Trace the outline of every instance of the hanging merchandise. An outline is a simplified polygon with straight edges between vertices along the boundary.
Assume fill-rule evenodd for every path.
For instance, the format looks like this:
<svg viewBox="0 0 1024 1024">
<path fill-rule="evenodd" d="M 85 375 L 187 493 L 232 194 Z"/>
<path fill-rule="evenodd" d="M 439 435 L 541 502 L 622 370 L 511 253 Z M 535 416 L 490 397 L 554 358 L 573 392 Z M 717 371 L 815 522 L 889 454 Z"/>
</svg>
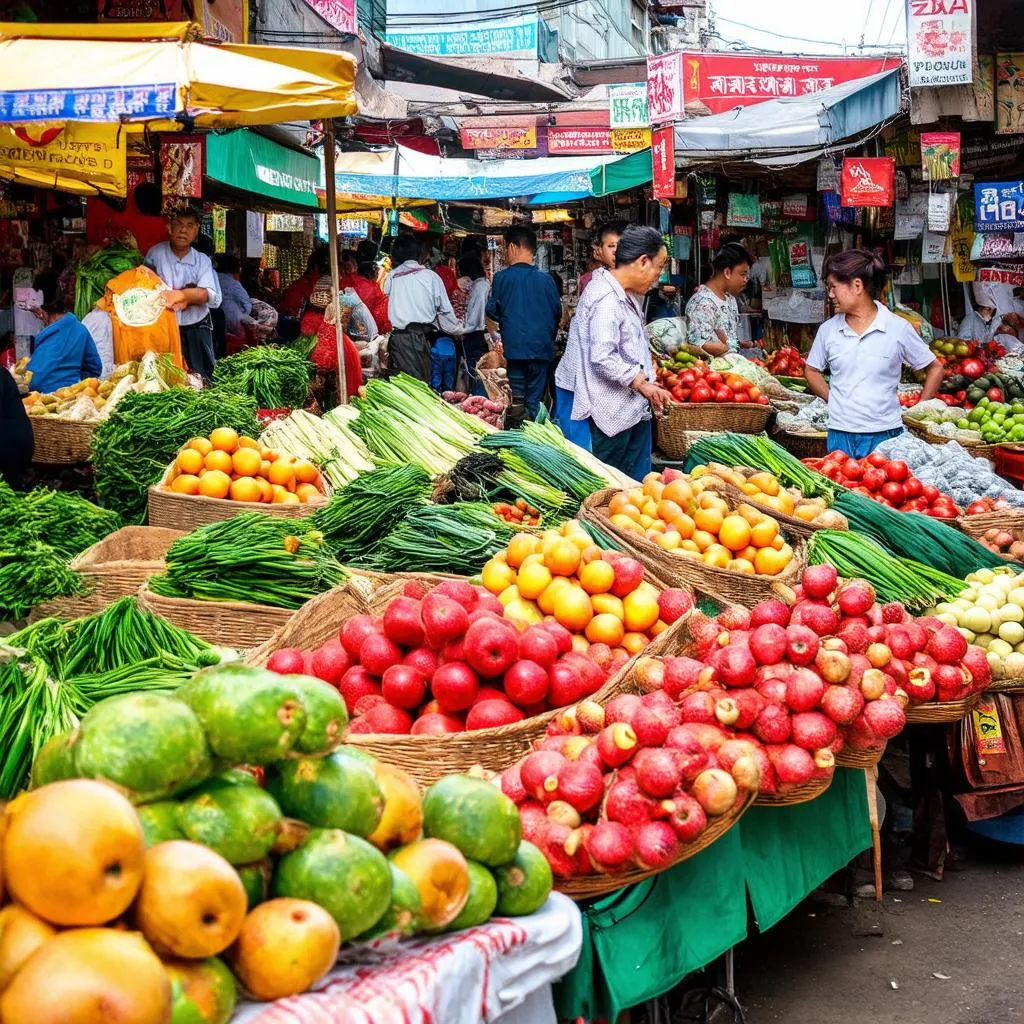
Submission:
<svg viewBox="0 0 1024 1024">
<path fill-rule="evenodd" d="M 700 207 L 713 207 L 717 205 L 717 179 L 712 175 L 699 173 L 694 175 L 697 186 L 697 202 Z"/>
<path fill-rule="evenodd" d="M 174 200 L 202 198 L 203 152 L 203 140 L 201 135 L 170 135 L 161 139 L 160 148 L 161 186 L 165 202 L 165 208 L 177 205 Z"/>
<path fill-rule="evenodd" d="M 653 194 L 655 199 L 673 198 L 675 194 L 675 174 L 674 129 L 669 125 L 654 130 L 651 141 L 652 170 L 653 178 Z"/>
<path fill-rule="evenodd" d="M 791 281 L 794 288 L 806 289 L 816 287 L 817 281 L 810 255 L 810 240 L 806 237 L 798 237 L 788 242 L 788 253 Z"/>
<path fill-rule="evenodd" d="M 928 200 L 927 194 L 923 192 L 916 192 L 910 194 L 905 201 L 897 201 L 895 209 L 895 222 L 894 239 L 898 241 L 921 237 L 924 231 Z"/>
<path fill-rule="evenodd" d="M 905 170 L 897 169 L 895 176 L 895 196 L 897 200 L 906 200 L 910 194 L 910 184 L 908 175 Z"/>
<path fill-rule="evenodd" d="M 831 224 L 851 226 L 855 225 L 860 211 L 855 207 L 843 207 L 838 192 L 827 191 L 822 193 L 822 201 L 827 222 Z"/>
<path fill-rule="evenodd" d="M 223 207 L 214 207 L 212 212 L 213 232 L 214 250 L 215 254 L 221 254 L 226 252 L 226 230 L 227 210 Z"/>
<path fill-rule="evenodd" d="M 884 144 L 885 155 L 892 158 L 898 167 L 914 167 L 919 165 L 920 159 L 920 134 L 917 129 L 909 128 L 901 128 L 886 138 Z"/>
<path fill-rule="evenodd" d="M 761 218 L 760 196 L 753 194 L 730 192 L 728 199 L 727 226 L 745 228 L 760 228 L 762 223 Z"/>
<path fill-rule="evenodd" d="M 890 157 L 877 157 L 875 158 L 847 158 L 843 160 L 842 175 L 842 205 L 849 207 L 889 207 L 893 205 L 895 196 L 895 161 Z"/>
<path fill-rule="evenodd" d="M 952 263 L 952 253 L 949 247 L 949 241 L 947 235 L 926 230 L 923 236 L 922 249 L 922 264 Z"/>
<path fill-rule="evenodd" d="M 693 228 L 688 226 L 677 226 L 673 229 L 672 244 L 672 250 L 671 254 L 674 259 L 684 261 L 689 259 L 692 253 L 693 233 Z"/>
<path fill-rule="evenodd" d="M 817 165 L 816 188 L 817 192 L 839 192 L 839 169 L 834 158 L 827 157 L 820 160 Z"/>
<path fill-rule="evenodd" d="M 762 201 L 761 206 L 762 229 L 771 232 L 778 232 L 782 231 L 783 225 L 783 203 L 779 200 L 770 200 L 766 201 Z"/>
<path fill-rule="evenodd" d="M 700 215 L 700 245 L 705 248 L 717 249 L 720 245 L 720 231 L 714 210 L 701 210 Z"/>
<path fill-rule="evenodd" d="M 963 196 L 956 205 L 953 228 L 950 234 L 950 243 L 952 252 L 954 276 L 959 283 L 966 283 L 975 280 L 976 269 L 971 259 L 971 250 L 974 238 L 973 217 L 973 205 L 969 196 Z"/>
<path fill-rule="evenodd" d="M 1019 232 L 1024 230 L 1024 181 L 1016 180 L 1008 182 L 974 182 L 975 229 L 980 233 L 1009 232 Z"/>
<path fill-rule="evenodd" d="M 952 192 L 936 192 L 930 194 L 928 198 L 928 230 L 945 234 L 950 231 L 953 209 L 956 199 L 956 194 Z"/>
<path fill-rule="evenodd" d="M 1019 96 L 1024 87 L 1024 52 L 998 53 L 995 59 L 995 134 L 1015 134 L 1024 133 L 1024 112 L 1019 101 Z"/>
<path fill-rule="evenodd" d="M 921 134 L 921 156 L 923 181 L 944 181 L 959 178 L 960 174 L 961 146 L 961 136 L 959 132 L 933 132 Z"/>
<path fill-rule="evenodd" d="M 808 193 L 797 193 L 783 197 L 782 203 L 781 216 L 786 219 L 806 221 L 813 221 L 815 217 L 815 210 Z"/>
</svg>

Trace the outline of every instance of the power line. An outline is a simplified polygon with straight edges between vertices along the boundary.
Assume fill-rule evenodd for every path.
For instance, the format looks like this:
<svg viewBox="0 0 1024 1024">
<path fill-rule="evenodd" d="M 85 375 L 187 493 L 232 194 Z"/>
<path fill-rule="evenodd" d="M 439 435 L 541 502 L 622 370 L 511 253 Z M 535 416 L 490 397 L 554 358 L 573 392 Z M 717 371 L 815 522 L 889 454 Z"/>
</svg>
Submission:
<svg viewBox="0 0 1024 1024">
<path fill-rule="evenodd" d="M 449 21 L 455 21 L 462 24 L 493 21 L 551 12 L 579 4 L 585 0 L 541 0 L 527 8 L 519 6 L 515 7 L 493 8 L 485 10 L 450 11 L 397 13 L 388 15 L 388 23 L 404 28 L 416 25 L 430 26 Z"/>
<path fill-rule="evenodd" d="M 872 10 L 874 5 L 874 0 L 869 0 L 869 4 L 862 27 L 862 31 L 860 35 L 860 46 L 863 47 L 867 28 Z"/>
</svg>

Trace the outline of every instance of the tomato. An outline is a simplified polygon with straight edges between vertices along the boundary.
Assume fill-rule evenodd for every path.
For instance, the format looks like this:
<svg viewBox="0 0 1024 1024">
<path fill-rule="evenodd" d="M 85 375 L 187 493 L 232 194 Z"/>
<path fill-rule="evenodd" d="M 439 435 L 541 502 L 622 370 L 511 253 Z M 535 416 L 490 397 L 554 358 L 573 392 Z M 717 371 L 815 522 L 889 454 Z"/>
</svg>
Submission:
<svg viewBox="0 0 1024 1024">
<path fill-rule="evenodd" d="M 770 403 L 770 398 L 766 395 L 762 394 L 757 398 L 757 404 L 764 406 L 768 406 Z"/>
<path fill-rule="evenodd" d="M 985 393 L 991 402 L 997 402 L 1001 403 L 1004 399 L 1003 392 L 999 387 L 992 387 Z"/>
<path fill-rule="evenodd" d="M 729 403 L 733 401 L 733 391 L 723 384 L 721 384 L 714 389 L 714 401 L 717 403 Z"/>
<path fill-rule="evenodd" d="M 693 370 L 687 370 L 679 375 L 679 383 L 684 386 L 692 387 L 697 381 L 698 377 Z"/>
<path fill-rule="evenodd" d="M 874 497 L 871 493 L 866 487 L 862 486 L 857 486 L 852 489 L 857 493 L 859 493 L 869 497 Z"/>
<path fill-rule="evenodd" d="M 879 452 L 873 452 L 866 458 L 869 464 L 874 467 L 881 468 L 885 467 L 888 461 L 885 455 Z"/>
<path fill-rule="evenodd" d="M 882 495 L 895 506 L 899 506 L 903 504 L 906 499 L 904 487 L 900 483 L 889 480 L 882 487 Z"/>
<path fill-rule="evenodd" d="M 674 400 L 678 402 L 682 402 L 686 400 L 684 390 L 681 386 L 677 385 L 672 387 L 670 392 Z"/>
<path fill-rule="evenodd" d="M 843 473 L 846 478 L 852 480 L 860 480 L 864 474 L 865 468 L 861 461 L 854 459 L 850 459 L 845 462 L 842 468 Z"/>
<path fill-rule="evenodd" d="M 923 491 L 923 486 L 920 481 L 910 474 L 904 482 L 904 488 L 908 498 L 921 498 Z"/>
<path fill-rule="evenodd" d="M 849 461 L 850 457 L 847 453 L 841 450 L 836 450 L 830 453 L 829 452 L 829 457 L 840 463 L 844 463 Z"/>
<path fill-rule="evenodd" d="M 720 373 L 713 371 L 707 374 L 705 380 L 711 386 L 717 387 L 724 384 L 724 378 Z"/>
<path fill-rule="evenodd" d="M 874 496 L 874 500 L 878 503 L 885 506 L 890 508 L 894 507 L 890 501 L 883 497 L 878 496 Z"/>
<path fill-rule="evenodd" d="M 932 485 L 922 485 L 922 495 L 929 504 L 934 504 L 940 496 L 940 493 L 937 488 Z"/>
<path fill-rule="evenodd" d="M 680 384 L 680 378 L 678 374 L 673 373 L 665 374 L 664 381 L 665 384 L 670 390 Z"/>
<path fill-rule="evenodd" d="M 884 471 L 876 466 L 872 466 L 863 473 L 863 482 L 866 487 L 873 492 L 878 491 L 886 484 L 886 477 Z"/>
<path fill-rule="evenodd" d="M 956 518 L 956 511 L 954 508 L 940 507 L 935 507 L 928 513 L 933 517 L 938 519 L 949 520 Z"/>
<path fill-rule="evenodd" d="M 897 460 L 888 462 L 884 468 L 888 480 L 898 483 L 902 483 L 908 479 L 909 475 L 909 468 L 905 462 Z"/>
<path fill-rule="evenodd" d="M 694 385 L 691 393 L 690 400 L 693 403 L 704 403 L 712 401 L 712 391 L 704 382 Z"/>
</svg>

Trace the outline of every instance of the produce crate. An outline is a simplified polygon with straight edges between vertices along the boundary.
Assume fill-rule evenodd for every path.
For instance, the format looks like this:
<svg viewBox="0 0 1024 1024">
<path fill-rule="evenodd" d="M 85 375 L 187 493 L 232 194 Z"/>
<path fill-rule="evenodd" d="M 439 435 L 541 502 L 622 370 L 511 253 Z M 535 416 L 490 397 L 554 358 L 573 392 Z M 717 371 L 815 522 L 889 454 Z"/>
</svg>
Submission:
<svg viewBox="0 0 1024 1024">
<path fill-rule="evenodd" d="M 139 606 L 214 645 L 243 649 L 251 649 L 263 643 L 288 624 L 296 611 L 292 610 L 240 602 L 223 602 L 163 597 L 152 592 L 144 582 L 138 591 Z"/>
<path fill-rule="evenodd" d="M 34 435 L 33 463 L 47 465 L 76 464 L 90 461 L 92 438 L 99 424 L 94 421 L 69 420 L 56 417 L 28 416 Z"/>
<path fill-rule="evenodd" d="M 831 785 L 835 773 L 830 773 L 826 776 L 806 783 L 787 787 L 773 794 L 763 793 L 758 793 L 755 803 L 759 806 L 772 806 L 776 807 L 791 806 L 809 802 L 826 792 Z"/>
<path fill-rule="evenodd" d="M 671 555 L 643 537 L 612 524 L 608 514 L 608 505 L 616 490 L 609 489 L 597 492 L 585 500 L 580 510 L 580 518 L 590 522 L 616 539 L 625 551 L 639 560 L 659 578 L 672 586 L 683 586 L 726 603 L 751 607 L 763 600 L 780 597 L 788 601 L 792 599 L 791 585 L 798 581 L 806 562 L 806 549 L 803 539 L 790 534 L 788 539 L 794 550 L 794 557 L 783 572 L 774 577 L 746 574 L 710 566 L 694 559 Z"/>
<path fill-rule="evenodd" d="M 193 495 L 186 495 L 162 489 L 158 484 L 148 489 L 148 521 L 149 525 L 190 531 L 207 523 L 226 520 L 246 511 L 255 511 L 288 518 L 304 518 L 311 515 L 326 503 L 326 497 L 323 501 L 298 504 L 269 504 L 258 502 L 244 502 Z"/>
<path fill-rule="evenodd" d="M 543 738 L 548 724 L 560 711 L 556 709 L 515 724 L 441 736 L 415 735 L 351 735 L 347 742 L 360 747 L 377 758 L 402 768 L 425 787 L 446 775 L 465 772 L 476 766 L 498 773 L 514 764 L 531 751 L 534 741 Z M 380 614 L 391 598 L 412 578 L 418 578 L 429 586 L 439 582 L 442 577 L 430 576 L 388 578 L 380 574 L 378 588 L 367 598 L 364 590 L 350 582 L 315 598 L 296 612 L 289 623 L 245 659 L 248 664 L 265 665 L 273 651 L 287 647 L 314 649 L 336 634 L 347 619 L 358 613 Z M 634 678 L 635 665 L 642 656 L 679 655 L 691 639 L 685 616 L 658 636 L 638 655 L 634 657 L 591 698 L 602 705 L 623 692 L 641 692 Z"/>
<path fill-rule="evenodd" d="M 666 415 L 656 420 L 656 441 L 658 449 L 669 458 L 683 459 L 689 446 L 685 435 L 692 431 L 741 433 L 750 434 L 761 433 L 774 412 L 771 406 L 745 403 L 678 403 L 670 406 Z"/>
<path fill-rule="evenodd" d="M 1024 486 L 1024 446 L 999 444 L 994 446 L 994 460 L 996 472 L 1020 487 Z"/>
<path fill-rule="evenodd" d="M 971 712 L 980 698 L 980 693 L 975 693 L 961 700 L 944 702 L 935 701 L 906 706 L 905 713 L 907 724 L 942 724 L 959 722 Z"/>
<path fill-rule="evenodd" d="M 69 564 L 69 569 L 81 575 L 88 591 L 82 596 L 57 599 L 37 607 L 30 618 L 31 622 L 49 616 L 75 618 L 96 613 L 120 598 L 136 593 L 149 577 L 164 571 L 164 556 L 173 542 L 185 534 L 180 531 L 157 527 L 129 526 L 116 531 L 78 555 Z"/>
</svg>

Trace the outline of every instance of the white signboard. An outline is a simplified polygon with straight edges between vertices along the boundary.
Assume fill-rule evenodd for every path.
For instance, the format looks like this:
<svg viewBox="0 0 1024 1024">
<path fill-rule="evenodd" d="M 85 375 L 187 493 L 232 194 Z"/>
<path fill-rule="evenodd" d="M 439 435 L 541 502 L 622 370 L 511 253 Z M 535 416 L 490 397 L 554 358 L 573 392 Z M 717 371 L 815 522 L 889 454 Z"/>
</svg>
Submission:
<svg viewBox="0 0 1024 1024">
<path fill-rule="evenodd" d="M 648 128 L 650 123 L 648 110 L 647 87 L 646 83 L 637 83 L 633 84 L 612 84 L 608 86 L 609 97 L 610 125 L 611 129 L 628 128 Z"/>
<path fill-rule="evenodd" d="M 647 59 L 648 77 L 647 88 L 649 117 L 652 125 L 678 120 L 682 117 L 684 106 L 682 72 L 682 53 L 677 51 L 661 55 L 649 55 Z"/>
<path fill-rule="evenodd" d="M 907 0 L 907 26 L 909 83 L 911 87 L 961 85 L 971 85 L 974 80 L 973 68 L 975 0 Z"/>
</svg>

